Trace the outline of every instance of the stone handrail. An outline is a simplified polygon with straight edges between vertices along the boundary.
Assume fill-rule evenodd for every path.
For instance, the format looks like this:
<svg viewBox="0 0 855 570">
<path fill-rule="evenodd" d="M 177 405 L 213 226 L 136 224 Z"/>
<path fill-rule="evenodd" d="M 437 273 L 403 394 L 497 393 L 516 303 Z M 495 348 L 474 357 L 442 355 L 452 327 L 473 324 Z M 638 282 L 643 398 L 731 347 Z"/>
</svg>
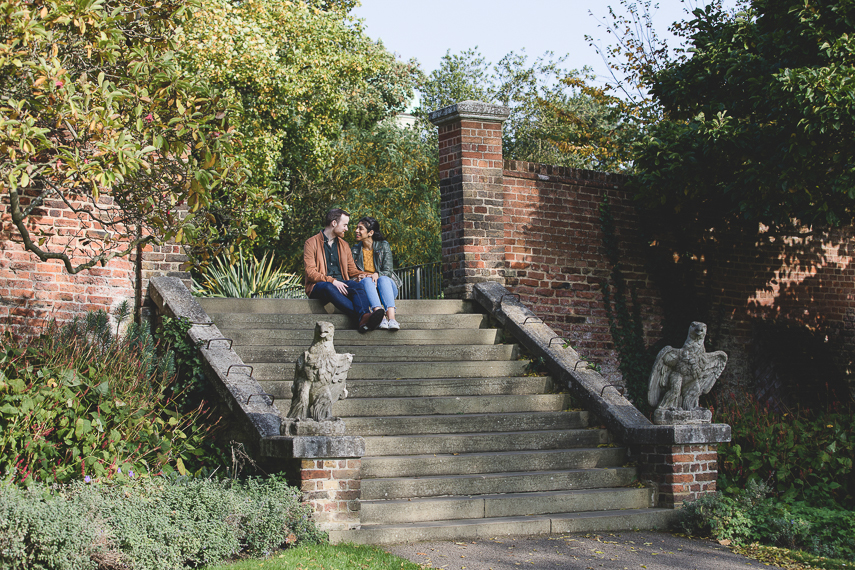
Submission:
<svg viewBox="0 0 855 570">
<path fill-rule="evenodd" d="M 568 388 L 575 399 L 601 419 L 609 430 L 621 441 L 630 445 L 665 445 L 712 444 L 730 441 L 731 427 L 726 424 L 672 425 L 655 425 L 636 408 L 596 371 L 589 368 L 576 351 L 560 342 L 553 342 L 559 335 L 520 302 L 516 296 L 496 281 L 475 284 L 472 297 L 495 318 L 523 345 L 533 354 L 543 358 L 552 376 L 559 384 Z"/>
<path fill-rule="evenodd" d="M 158 307 L 160 314 L 177 318 L 185 317 L 193 324 L 187 333 L 193 343 L 201 343 L 200 352 L 206 375 L 220 398 L 229 408 L 241 431 L 242 439 L 256 458 L 282 459 L 307 458 L 337 458 L 360 457 L 364 454 L 364 440 L 357 436 L 280 436 L 282 417 L 279 411 L 264 394 L 264 390 L 258 382 L 249 375 L 242 360 L 226 341 L 220 340 L 224 336 L 179 278 L 171 277 L 155 277 L 150 282 L 150 295 Z"/>
</svg>

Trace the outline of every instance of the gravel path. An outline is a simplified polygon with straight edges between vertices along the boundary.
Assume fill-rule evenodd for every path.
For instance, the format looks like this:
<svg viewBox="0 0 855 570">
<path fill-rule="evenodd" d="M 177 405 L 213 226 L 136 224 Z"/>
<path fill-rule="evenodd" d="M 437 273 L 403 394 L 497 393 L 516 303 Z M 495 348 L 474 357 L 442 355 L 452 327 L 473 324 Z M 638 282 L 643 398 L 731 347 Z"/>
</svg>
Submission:
<svg viewBox="0 0 855 570">
<path fill-rule="evenodd" d="M 392 553 L 431 568 L 451 570 L 521 570 L 572 569 L 595 570 L 603 569 L 628 570 L 642 569 L 651 570 L 677 569 L 686 570 L 732 570 L 762 567 L 777 568 L 739 555 L 713 541 L 684 538 L 665 533 L 645 531 L 628 531 L 600 534 L 576 534 L 522 537 L 502 537 L 455 542 L 431 542 L 394 545 L 386 548 Z"/>
</svg>

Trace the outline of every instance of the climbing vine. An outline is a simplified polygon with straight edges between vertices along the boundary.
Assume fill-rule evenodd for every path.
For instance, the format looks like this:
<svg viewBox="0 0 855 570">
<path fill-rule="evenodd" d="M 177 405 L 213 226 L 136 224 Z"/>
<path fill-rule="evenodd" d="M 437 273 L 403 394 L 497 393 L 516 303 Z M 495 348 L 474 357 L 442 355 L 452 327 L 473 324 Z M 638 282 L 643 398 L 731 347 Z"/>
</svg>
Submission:
<svg viewBox="0 0 855 570">
<path fill-rule="evenodd" d="M 653 358 L 645 346 L 641 310 L 635 286 L 628 286 L 620 259 L 620 252 L 615 227 L 614 219 L 608 197 L 605 197 L 600 207 L 600 220 L 603 233 L 603 242 L 608 260 L 612 267 L 609 278 L 604 279 L 601 287 L 605 309 L 612 338 L 619 357 L 619 368 L 625 384 L 627 397 L 643 413 L 647 414 L 650 410 L 647 401 L 647 390 L 648 376 L 653 364 Z M 627 302 L 627 291 L 631 302 Z"/>
</svg>

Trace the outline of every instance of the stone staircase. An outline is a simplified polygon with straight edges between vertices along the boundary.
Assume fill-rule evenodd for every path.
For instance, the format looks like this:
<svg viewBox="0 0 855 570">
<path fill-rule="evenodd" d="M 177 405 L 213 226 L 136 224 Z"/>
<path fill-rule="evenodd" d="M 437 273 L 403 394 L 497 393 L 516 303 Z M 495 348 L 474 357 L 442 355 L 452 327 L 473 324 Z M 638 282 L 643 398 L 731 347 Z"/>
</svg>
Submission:
<svg viewBox="0 0 855 570">
<path fill-rule="evenodd" d="M 246 364 L 254 367 L 253 374 L 283 414 L 289 409 L 294 363 L 298 355 L 310 345 L 316 320 L 326 320 L 336 325 L 335 344 L 337 351 L 355 354 L 348 380 L 349 398 L 334 405 L 334 414 L 344 419 L 348 435 L 363 436 L 367 448 L 361 470 L 361 530 L 332 532 L 332 540 L 379 544 L 410 541 L 488 537 L 511 534 L 532 534 L 665 527 L 674 511 L 653 508 L 653 491 L 636 483 L 636 468 L 626 464 L 626 449 L 613 444 L 609 432 L 599 427 L 587 411 L 570 411 L 569 395 L 558 393 L 549 376 L 526 376 L 528 364 L 511 338 L 507 340 L 471 302 L 455 300 L 397 302 L 402 331 L 358 333 L 344 315 L 328 313 L 318 301 L 257 299 L 198 299 Z"/>
</svg>

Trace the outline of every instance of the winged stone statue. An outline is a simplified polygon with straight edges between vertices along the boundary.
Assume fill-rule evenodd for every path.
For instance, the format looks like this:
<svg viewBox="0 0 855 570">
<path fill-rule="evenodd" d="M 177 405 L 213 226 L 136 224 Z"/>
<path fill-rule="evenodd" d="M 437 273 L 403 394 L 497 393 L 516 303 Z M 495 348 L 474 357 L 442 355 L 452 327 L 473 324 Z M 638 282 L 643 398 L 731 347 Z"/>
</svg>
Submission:
<svg viewBox="0 0 855 570">
<path fill-rule="evenodd" d="M 310 348 L 298 357 L 292 389 L 292 404 L 286 417 L 297 420 L 310 419 L 317 421 L 332 420 L 332 406 L 334 402 L 347 396 L 346 379 L 354 354 L 337 354 L 334 347 L 334 325 L 328 322 L 320 321 L 316 323 L 313 342 Z"/>
<path fill-rule="evenodd" d="M 677 410 L 694 411 L 699 409 L 699 396 L 709 392 L 727 364 L 727 354 L 722 351 L 707 353 L 703 345 L 707 329 L 706 323 L 694 322 L 689 327 L 688 336 L 682 348 L 665 347 L 658 353 L 649 380 L 648 402 L 658 410 Z"/>
</svg>

